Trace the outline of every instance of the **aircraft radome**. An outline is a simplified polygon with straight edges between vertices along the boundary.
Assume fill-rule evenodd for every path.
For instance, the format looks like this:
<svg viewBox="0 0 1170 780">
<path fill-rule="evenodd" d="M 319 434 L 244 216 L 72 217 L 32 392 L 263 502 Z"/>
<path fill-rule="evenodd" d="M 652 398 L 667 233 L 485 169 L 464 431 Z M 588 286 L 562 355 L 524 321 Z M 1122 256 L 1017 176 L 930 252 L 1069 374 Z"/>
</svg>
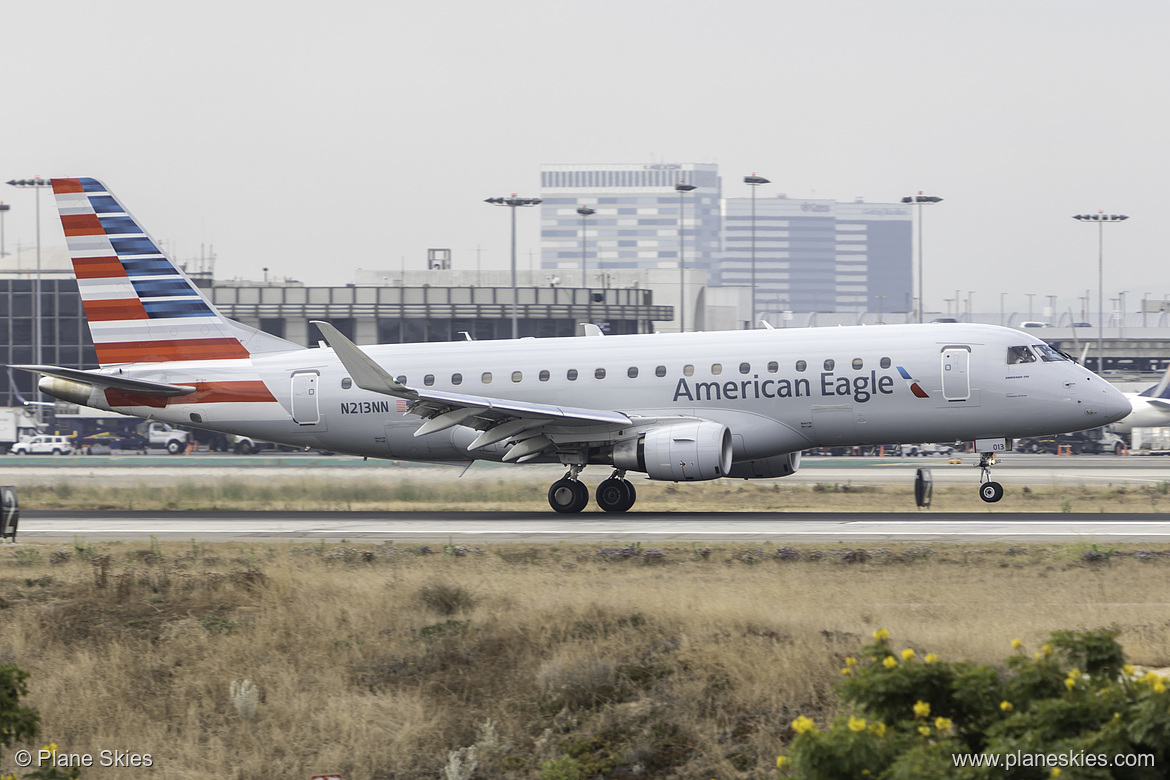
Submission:
<svg viewBox="0 0 1170 780">
<path fill-rule="evenodd" d="M 784 477 L 798 470 L 801 450 L 829 445 L 974 441 L 981 458 L 980 494 L 986 502 L 1000 499 L 1003 489 L 989 478 L 995 455 L 1007 450 L 1013 437 L 1073 431 L 1112 423 L 1130 413 L 1130 403 L 1108 383 L 1033 336 L 1001 327 L 955 323 L 381 345 L 359 348 L 326 322 L 318 324 L 329 347 L 305 348 L 223 317 L 107 188 L 93 178 L 64 178 L 51 181 L 100 367 L 83 371 L 49 366 L 15 366 L 42 374 L 38 387 L 48 395 L 78 404 L 281 443 L 378 458 L 467 463 L 476 460 L 561 463 L 567 472 L 549 488 L 549 504 L 559 512 L 580 512 L 590 499 L 579 473 L 590 465 L 613 470 L 596 490 L 596 501 L 605 511 L 627 511 L 636 499 L 629 472 L 667 481 Z"/>
</svg>

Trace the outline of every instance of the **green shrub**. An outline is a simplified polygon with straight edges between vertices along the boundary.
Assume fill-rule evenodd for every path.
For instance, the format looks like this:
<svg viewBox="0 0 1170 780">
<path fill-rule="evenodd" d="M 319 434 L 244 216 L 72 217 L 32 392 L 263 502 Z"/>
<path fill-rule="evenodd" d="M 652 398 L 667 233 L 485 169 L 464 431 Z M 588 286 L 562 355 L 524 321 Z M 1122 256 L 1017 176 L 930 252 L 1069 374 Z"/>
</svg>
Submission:
<svg viewBox="0 0 1170 780">
<path fill-rule="evenodd" d="M 859 659 L 847 658 L 839 691 L 847 711 L 822 730 L 803 715 L 791 723 L 795 733 L 788 756 L 778 758 L 782 776 L 822 780 L 863 777 L 890 780 L 906 778 L 1111 778 L 1133 780 L 1160 777 L 1170 758 L 1170 700 L 1165 681 L 1154 672 L 1142 675 L 1126 664 L 1114 630 L 1055 632 L 1041 649 L 1029 656 L 1018 639 L 1012 642 L 1015 652 L 1002 667 L 959 661 L 942 661 L 932 653 L 920 658 L 913 648 L 895 652 L 884 629 L 874 632 L 875 642 L 863 648 Z M 1116 755 L 1131 756 L 1141 767 L 1112 766 Z M 959 756 L 968 764 L 956 765 Z"/>
</svg>

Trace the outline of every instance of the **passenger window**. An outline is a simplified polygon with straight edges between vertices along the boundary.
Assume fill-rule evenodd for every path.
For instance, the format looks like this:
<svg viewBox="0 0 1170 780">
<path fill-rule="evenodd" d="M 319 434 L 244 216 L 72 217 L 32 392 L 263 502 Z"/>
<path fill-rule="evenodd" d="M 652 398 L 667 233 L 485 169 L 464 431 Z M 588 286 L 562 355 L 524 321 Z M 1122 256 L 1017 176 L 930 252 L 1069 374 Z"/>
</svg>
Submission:
<svg viewBox="0 0 1170 780">
<path fill-rule="evenodd" d="M 795 365 L 796 372 L 804 372 L 807 367 L 806 361 L 802 360 L 798 360 Z"/>
<path fill-rule="evenodd" d="M 711 366 L 711 374 L 716 376 L 721 375 L 722 369 L 721 364 L 717 363 Z"/>
<path fill-rule="evenodd" d="M 656 377 L 665 377 L 667 372 L 666 367 L 661 365 L 656 367 L 655 372 Z"/>
<path fill-rule="evenodd" d="M 683 374 L 687 377 L 691 377 L 694 373 L 694 366 L 689 364 L 684 366 Z"/>
<path fill-rule="evenodd" d="M 880 361 L 880 365 L 882 369 L 887 369 L 891 367 L 891 359 L 888 357 L 882 357 Z"/>
<path fill-rule="evenodd" d="M 778 361 L 770 361 L 767 366 L 768 373 L 776 373 L 778 370 Z"/>
<path fill-rule="evenodd" d="M 1024 363 L 1031 363 L 1036 361 L 1036 357 L 1028 346 L 1014 346 L 1008 348 L 1007 363 L 1010 365 Z"/>
<path fill-rule="evenodd" d="M 568 381 L 576 381 L 578 377 L 578 373 L 577 369 L 568 369 L 566 376 Z"/>
<path fill-rule="evenodd" d="M 742 362 L 739 367 L 740 374 L 746 374 L 750 373 L 751 369 L 750 364 L 746 362 Z"/>
<path fill-rule="evenodd" d="M 482 384 L 490 384 L 492 381 L 492 376 L 491 372 L 484 372 L 481 377 Z"/>
<path fill-rule="evenodd" d="M 351 389 L 352 385 L 352 379 L 349 377 L 344 377 L 341 381 L 341 388 L 345 390 Z"/>
<path fill-rule="evenodd" d="M 832 359 L 825 359 L 823 366 L 825 372 L 833 371 L 835 366 L 835 361 Z"/>
<path fill-rule="evenodd" d="M 637 367 L 629 367 L 627 373 L 628 377 L 632 379 L 638 377 L 639 371 Z"/>
<path fill-rule="evenodd" d="M 462 377 L 461 373 L 454 373 L 451 378 L 451 384 L 456 386 L 462 384 Z"/>
<path fill-rule="evenodd" d="M 858 358 L 854 358 L 852 362 L 852 368 L 855 370 L 861 370 L 864 364 L 862 359 Z"/>
<path fill-rule="evenodd" d="M 595 379 L 601 380 L 605 378 L 606 374 L 606 370 L 603 368 L 596 368 L 595 371 Z"/>
<path fill-rule="evenodd" d="M 435 380 L 435 376 L 432 374 L 427 374 L 424 378 L 424 385 L 429 387 L 434 385 Z"/>
<path fill-rule="evenodd" d="M 539 381 L 544 382 L 548 382 L 551 376 L 549 370 L 540 370 L 538 377 Z"/>
<path fill-rule="evenodd" d="M 522 371 L 514 371 L 511 378 L 514 383 L 518 383 L 522 381 Z"/>
</svg>

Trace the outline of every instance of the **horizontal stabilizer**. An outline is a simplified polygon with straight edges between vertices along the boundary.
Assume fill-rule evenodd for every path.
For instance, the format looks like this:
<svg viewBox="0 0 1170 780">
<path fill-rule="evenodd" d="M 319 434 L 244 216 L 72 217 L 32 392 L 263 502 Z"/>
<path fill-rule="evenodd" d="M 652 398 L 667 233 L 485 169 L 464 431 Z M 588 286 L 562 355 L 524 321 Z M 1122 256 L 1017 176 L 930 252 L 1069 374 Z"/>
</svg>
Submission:
<svg viewBox="0 0 1170 780">
<path fill-rule="evenodd" d="M 132 392 L 143 395 L 168 397 L 190 394 L 196 392 L 196 387 L 189 385 L 177 385 L 108 374 L 61 367 L 38 365 L 11 365 L 12 368 L 85 384 L 102 389 L 109 388 Z"/>
</svg>

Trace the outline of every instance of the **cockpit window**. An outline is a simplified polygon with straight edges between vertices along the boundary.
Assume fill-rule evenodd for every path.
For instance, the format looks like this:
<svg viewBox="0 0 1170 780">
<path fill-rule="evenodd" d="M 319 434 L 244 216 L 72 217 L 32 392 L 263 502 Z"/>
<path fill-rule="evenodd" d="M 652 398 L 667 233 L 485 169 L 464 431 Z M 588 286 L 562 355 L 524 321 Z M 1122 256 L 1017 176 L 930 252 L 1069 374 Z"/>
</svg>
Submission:
<svg viewBox="0 0 1170 780">
<path fill-rule="evenodd" d="M 1029 346 L 1013 346 L 1008 348 L 1007 363 L 1010 365 L 1022 363 L 1031 363 L 1036 361 L 1036 357 L 1032 350 Z"/>
<path fill-rule="evenodd" d="M 1064 362 L 1070 359 L 1063 353 L 1046 344 L 1040 344 L 1032 345 L 1032 349 L 1039 354 L 1041 359 L 1045 362 Z"/>
</svg>

